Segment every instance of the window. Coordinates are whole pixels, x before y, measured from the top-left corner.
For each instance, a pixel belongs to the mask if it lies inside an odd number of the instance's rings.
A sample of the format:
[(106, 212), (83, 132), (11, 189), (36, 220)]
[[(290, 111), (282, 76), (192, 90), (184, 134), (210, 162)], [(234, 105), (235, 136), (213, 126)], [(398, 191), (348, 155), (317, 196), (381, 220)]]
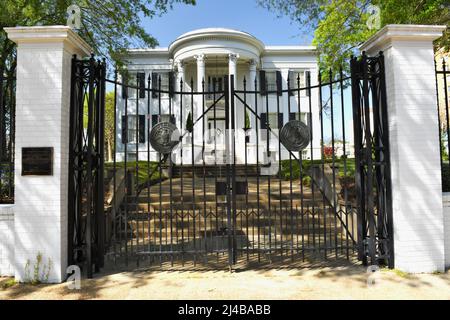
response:
[(309, 124), (309, 113), (302, 112), (300, 113), (290, 113), (289, 118), (290, 121), (294, 120), (298, 120), (306, 124)]
[(139, 143), (145, 143), (146, 139), (145, 132), (145, 115), (128, 115), (126, 116), (122, 116), (122, 143)]
[(280, 96), (282, 95), (282, 79), (281, 72), (279, 71), (267, 71), (261, 70), (260, 73), (260, 91), (261, 95), (273, 94), (276, 93)]
[(123, 77), (123, 82), (126, 86), (122, 86), (122, 97), (130, 99), (134, 101), (138, 95), (140, 99), (141, 98), (145, 98), (146, 91), (145, 90), (146, 86), (145, 79), (145, 73), (141, 72), (136, 73), (130, 73), (126, 76)]
[(216, 94), (216, 99), (218, 98), (218, 94), (217, 93), (221, 92), (224, 90), (223, 85), (223, 83), (225, 75), (221, 76), (208, 77), (208, 82), (206, 88), (205, 86), (205, 91), (211, 92), (208, 94), (206, 98), (210, 100), (215, 98), (214, 97), (214, 91)]
[(174, 115), (164, 114), (162, 115), (152, 115), (152, 127), (161, 122), (171, 122), (172, 124), (176, 124), (176, 119)]
[[(152, 79), (152, 97), (154, 98), (158, 98), (159, 96), (159, 92), (162, 91), (169, 92), (169, 96), (173, 96), (174, 89), (174, 85), (175, 81), (173, 72), (153, 72), (151, 77)], [(161, 94), (164, 95), (165, 93)]]
[(289, 74), (289, 89), (294, 91), (290, 91), (290, 95), (294, 95), (298, 94), (298, 88), (302, 89), (304, 90), (300, 90), (300, 96), (302, 97), (309, 96), (310, 94), (310, 90), (306, 90), (304, 89), (310, 87), (310, 71), (301, 70), (299, 71), (290, 71)]
[(268, 129), (267, 126), (267, 122), (269, 125), (270, 129), (281, 129), (283, 125), (283, 114), (281, 113), (261, 113), (261, 122), (260, 120), (261, 126), (260, 124), (261, 129)]
[(277, 89), (276, 77), (276, 73), (274, 72), (266, 72), (266, 80), (267, 90), (268, 92), (272, 91), (276, 91)]

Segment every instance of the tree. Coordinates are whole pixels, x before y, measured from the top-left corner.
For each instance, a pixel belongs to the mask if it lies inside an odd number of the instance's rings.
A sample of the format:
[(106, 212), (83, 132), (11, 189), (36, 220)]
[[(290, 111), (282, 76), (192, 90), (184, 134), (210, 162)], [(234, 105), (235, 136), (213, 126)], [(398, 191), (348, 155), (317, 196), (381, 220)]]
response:
[(96, 54), (113, 60), (121, 64), (121, 54), (128, 48), (135, 46), (144, 46), (153, 47), (158, 44), (157, 40), (145, 31), (141, 24), (142, 20), (152, 18), (163, 14), (176, 3), (182, 3), (195, 5), (195, 0), (1, 0), (0, 5), (0, 71), (12, 75), (15, 71), (15, 44), (8, 40), (4, 28), (8, 26), (66, 25), (68, 16), (67, 9), (72, 4), (78, 5), (81, 10), (81, 28), (78, 32), (92, 47)]
[[(299, 24), (301, 32), (306, 33), (314, 32), (314, 44), (316, 45), (320, 54), (320, 66), (325, 79), (329, 78), (327, 70), (331, 68), (336, 75), (341, 65), (348, 68), (348, 63), (344, 63), (351, 55), (356, 53), (358, 46), (378, 31), (368, 27), (367, 22), (371, 15), (371, 4), (380, 7), (381, 27), (390, 24), (443, 24), (448, 26), (450, 22), (450, 5), (448, 0), (257, 0), (261, 6), (277, 11), (281, 15), (288, 15), (295, 23)], [(443, 37), (436, 41), (436, 47), (450, 49), (449, 31)]]

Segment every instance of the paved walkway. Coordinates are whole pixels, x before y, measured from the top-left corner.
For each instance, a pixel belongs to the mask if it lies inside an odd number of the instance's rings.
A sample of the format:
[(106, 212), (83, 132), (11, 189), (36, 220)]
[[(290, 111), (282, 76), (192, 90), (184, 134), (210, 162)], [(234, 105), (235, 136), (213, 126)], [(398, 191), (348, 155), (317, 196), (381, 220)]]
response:
[[(82, 290), (76, 291), (68, 290), (65, 284), (55, 285), (15, 285), (6, 289), (0, 289), (0, 299), (199, 299), (322, 299), (450, 299), (450, 273), (440, 274), (408, 275), (393, 271), (381, 271), (378, 276), (378, 280), (375, 285), (367, 286), (368, 275), (363, 267), (356, 266), (334, 268), (304, 269), (255, 270), (230, 273), (225, 271), (198, 271), (194, 272), (162, 271), (127, 272), (107, 275), (100, 275), (96, 279), (82, 281)], [(0, 288), (5, 285), (8, 279), (0, 277)]]

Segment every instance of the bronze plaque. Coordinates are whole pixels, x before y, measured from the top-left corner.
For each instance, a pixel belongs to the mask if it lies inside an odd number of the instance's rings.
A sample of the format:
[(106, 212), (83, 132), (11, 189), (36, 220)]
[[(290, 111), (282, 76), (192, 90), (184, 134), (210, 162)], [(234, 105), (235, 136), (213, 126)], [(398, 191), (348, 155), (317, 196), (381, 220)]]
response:
[(287, 150), (294, 152), (299, 152), (305, 149), (309, 145), (311, 140), (310, 129), (307, 125), (302, 122), (297, 120), (289, 121), (281, 130), (280, 135), (280, 140)]
[(179, 144), (179, 140), (181, 136), (176, 126), (169, 122), (160, 122), (152, 128), (150, 135), (150, 143), (153, 149), (158, 152), (164, 154), (170, 154), (175, 147)]
[(36, 148), (22, 148), (22, 176), (49, 176), (53, 175), (53, 147)]

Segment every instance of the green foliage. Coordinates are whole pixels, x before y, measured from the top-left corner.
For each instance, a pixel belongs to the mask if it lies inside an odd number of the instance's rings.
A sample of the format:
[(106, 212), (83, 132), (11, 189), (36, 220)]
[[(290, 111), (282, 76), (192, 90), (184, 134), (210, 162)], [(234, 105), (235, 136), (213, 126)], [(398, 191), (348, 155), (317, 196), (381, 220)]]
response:
[[(33, 266), (31, 266), (31, 261), (27, 260), (25, 267), (25, 282), (35, 285), (42, 283), (47, 283), (49, 279), (50, 272), (52, 268), (53, 264), (52, 260), (49, 257), (47, 264), (43, 264), (43, 258), (41, 253), (39, 252), (36, 257), (36, 260)], [(31, 267), (33, 274), (31, 277)]]
[(114, 92), (107, 92), (105, 99), (105, 127), (104, 129), (106, 150), (107, 155), (106, 159), (110, 161), (114, 152), (115, 152), (114, 147), (114, 141), (115, 121), (114, 117), (115, 107)]
[[(358, 46), (374, 34), (378, 30), (368, 30), (367, 21), (370, 16), (368, 10), (370, 4), (379, 6), (381, 10), (381, 27), (390, 24), (430, 24), (450, 25), (450, 5), (448, 0), (258, 0), (259, 4), (273, 11), (277, 11), (281, 15), (289, 15), (294, 22), (298, 24), (302, 32), (309, 33), (314, 30), (314, 43), (317, 47), (320, 54), (320, 67), (325, 81), (329, 79), (328, 71), (330, 67), (336, 75), (341, 65), (348, 69), (348, 63), (344, 63), (349, 57), (357, 51)], [(436, 46), (450, 48), (449, 31), (436, 42)]]
[(244, 129), (251, 129), (251, 125), (250, 118), (248, 111), (246, 109), (245, 114), (245, 122)]
[[(293, 179), (296, 180), (300, 178), (300, 165), (298, 161), (294, 160), (283, 160), (281, 163), (281, 173), (280, 175), (282, 179), (287, 180)], [(339, 168), (339, 177), (344, 178), (348, 178), (353, 179), (355, 175), (355, 163), (354, 159), (349, 159), (345, 162), (346, 166), (344, 166), (344, 159), (343, 158), (339, 159), (335, 159), (335, 163)], [(309, 171), (312, 166), (322, 166), (322, 160), (316, 160), (312, 161), (308, 160), (304, 160), (302, 163), (302, 180), (306, 185), (310, 185), (310, 180)], [(330, 165), (333, 163), (332, 159), (327, 159), (323, 161), (325, 164)], [(291, 166), (292, 168), (292, 175), (291, 172)]]
[[(448, 162), (449, 161), (449, 157), (447, 149), (443, 143), (441, 145), (441, 153), (442, 159), (444, 162)], [(443, 141), (442, 137), (441, 140), (442, 141)]]
[[(165, 177), (164, 175), (161, 177), (158, 170), (153, 170), (157, 167), (158, 163), (154, 162), (140, 161), (137, 163), (138, 167), (138, 184), (142, 184), (149, 181), (155, 181)], [(127, 171), (132, 171), (134, 176), (136, 175), (136, 162), (127, 162)], [(105, 171), (113, 171), (114, 167), (114, 163), (105, 163)], [(123, 169), (125, 166), (125, 162), (116, 162), (116, 170)], [(152, 176), (149, 179), (148, 172), (154, 172)]]
[(81, 19), (82, 27), (78, 32), (92, 47), (95, 53), (101, 56), (115, 60), (119, 65), (123, 63), (121, 56), (125, 49), (132, 47), (153, 47), (158, 44), (157, 40), (148, 33), (142, 26), (142, 20), (162, 15), (172, 8), (175, 3), (195, 4), (195, 0), (1, 0), (0, 5), (0, 69), (8, 62), (10, 71), (15, 69), (15, 45), (7, 39), (3, 28), (15, 26), (56, 25), (66, 25), (68, 16), (67, 9), (72, 4), (78, 5), (81, 9)]
[(13, 278), (11, 278), (1, 283), (1, 287), (4, 291), (5, 290), (14, 286), (17, 284), (16, 280)]

